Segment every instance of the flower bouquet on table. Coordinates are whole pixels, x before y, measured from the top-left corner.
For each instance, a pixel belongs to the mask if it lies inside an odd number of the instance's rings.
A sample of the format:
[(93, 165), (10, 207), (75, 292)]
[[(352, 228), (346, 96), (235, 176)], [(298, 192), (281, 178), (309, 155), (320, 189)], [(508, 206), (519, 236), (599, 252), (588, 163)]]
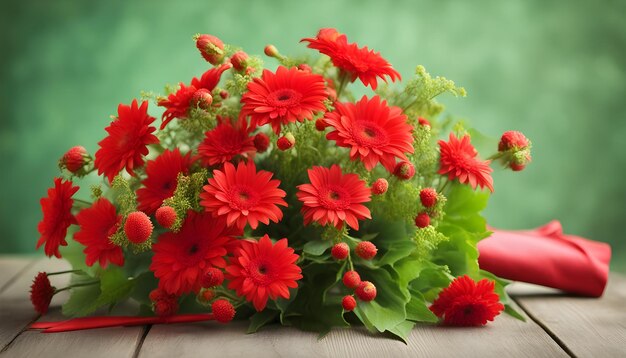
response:
[[(93, 157), (84, 147), (72, 147), (59, 161), (62, 172), (41, 202), (43, 213), (38, 244), (48, 256), (67, 259), (73, 266), (71, 282), (67, 288), (54, 288), (47, 277), (56, 273), (39, 273), (30, 293), (37, 312), (45, 315), (53, 294), (69, 288), (70, 295), (62, 310), (67, 317), (91, 316), (59, 322), (41, 322), (33, 327), (56, 331), (119, 325), (217, 320), (249, 319), (251, 333), (272, 322), (326, 334), (331, 328), (363, 325), (373, 332), (388, 332), (404, 340), (414, 324), (440, 322), (451, 325), (484, 325), (504, 311), (520, 319), (504, 289), (507, 282), (479, 268), (477, 243), (491, 234), (481, 213), (493, 188), (491, 161), (499, 161), (504, 167), (520, 172), (530, 161), (530, 142), (519, 132), (505, 132), (498, 144), (446, 114), (435, 98), (444, 93), (464, 97), (466, 91), (443, 77), (431, 77), (421, 65), (403, 87), (379, 83), (401, 81), (401, 76), (379, 53), (351, 42), (335, 29), (321, 29), (317, 36), (301, 40), (323, 56), (289, 58), (270, 45), (263, 52), (279, 65), (274, 70), (264, 68), (261, 57), (251, 56), (211, 35), (197, 35), (194, 39), (202, 57), (213, 66), (187, 84), (166, 88), (165, 94), (142, 93), (143, 99), (120, 105)], [(115, 316), (116, 305), (127, 300), (138, 303), (137, 317)], [(77, 180), (92, 181), (95, 176), (103, 176), (101, 183), (78, 190)], [(149, 110), (163, 109), (160, 129)], [(486, 152), (481, 160), (476, 148), (486, 148)]]

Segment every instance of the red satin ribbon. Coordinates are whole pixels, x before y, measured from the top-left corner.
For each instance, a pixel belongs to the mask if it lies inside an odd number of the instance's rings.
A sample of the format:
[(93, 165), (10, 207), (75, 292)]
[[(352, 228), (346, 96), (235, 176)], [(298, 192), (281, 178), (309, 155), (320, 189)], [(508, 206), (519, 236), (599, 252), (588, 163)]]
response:
[(137, 326), (151, 324), (159, 324), (184, 323), (206, 321), (214, 319), (213, 314), (185, 314), (183, 315), (177, 315), (166, 317), (149, 317), (127, 316), (102, 316), (84, 317), (55, 322), (35, 322), (30, 325), (29, 329), (41, 329), (43, 333), (48, 333), (63, 332), (79, 330), (110, 327), (123, 326)]
[(564, 234), (560, 222), (552, 221), (547, 224), (534, 230), (520, 231), (507, 231), (490, 228), (493, 232), (492, 236), (478, 243), (480, 267), (500, 277), (516, 281), (526, 282), (559, 289), (571, 293), (594, 297), (601, 296), (605, 288), (608, 278), (611, 249), (608, 244), (589, 240), (580, 237)]
[[(537, 229), (525, 231), (507, 231), (490, 228), (493, 232), (492, 236), (478, 243), (480, 267), (502, 278), (556, 288), (568, 292), (595, 297), (601, 296), (608, 280), (609, 264), (612, 250), (608, 244), (592, 241), (578, 237), (563, 234), (561, 224), (557, 221), (553, 221)], [(30, 329), (40, 329), (45, 333), (49, 333), (119, 326), (134, 326), (152, 324), (164, 324), (213, 320), (213, 314), (188, 314), (166, 317), (103, 316), (76, 318), (58, 322), (36, 322), (30, 325)]]

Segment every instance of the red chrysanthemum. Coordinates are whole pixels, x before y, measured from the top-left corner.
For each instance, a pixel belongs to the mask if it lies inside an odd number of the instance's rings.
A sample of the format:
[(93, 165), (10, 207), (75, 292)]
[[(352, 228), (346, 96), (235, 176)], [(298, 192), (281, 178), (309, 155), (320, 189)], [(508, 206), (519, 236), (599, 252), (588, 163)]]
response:
[(200, 195), (200, 204), (215, 216), (225, 217), (228, 225), (243, 229), (248, 222), (254, 230), (258, 227), (259, 221), (267, 225), (269, 221), (278, 222), (282, 219), (283, 214), (278, 205), (287, 207), (287, 203), (282, 199), (287, 195), (284, 191), (278, 188), (280, 181), (276, 179), (272, 179), (273, 173), (261, 170), (257, 172), (254, 162), (240, 162), (236, 168), (232, 163), (226, 162), (222, 170), (213, 170), (213, 178), (208, 178), (208, 185), (203, 186), (203, 191)]
[(146, 167), (147, 178), (142, 181), (143, 186), (137, 190), (137, 196), (139, 204), (138, 210), (142, 211), (151, 216), (162, 204), (164, 200), (172, 196), (177, 186), (177, 178), (179, 173), (188, 174), (193, 161), (190, 152), (183, 156), (178, 148), (172, 151), (166, 150), (156, 158), (147, 162)]
[(159, 100), (158, 105), (166, 108), (162, 116), (163, 121), (160, 128), (163, 129), (172, 120), (176, 118), (181, 119), (185, 119), (188, 117), (190, 108), (193, 104), (192, 97), (198, 90), (204, 89), (210, 92), (216, 87), (220, 80), (222, 73), (232, 67), (232, 64), (227, 63), (218, 67), (210, 69), (203, 74), (200, 79), (194, 77), (188, 86), (181, 82), (179, 88), (176, 92), (172, 93), (165, 99)]
[(396, 162), (396, 158), (407, 160), (405, 153), (413, 153), (414, 149), (412, 143), (412, 126), (407, 123), (407, 118), (399, 107), (389, 106), (376, 95), (371, 100), (364, 96), (356, 104), (335, 102), (335, 110), (325, 114), (325, 124), (332, 126), (335, 130), (327, 134), (327, 139), (336, 141), (338, 146), (350, 148), (350, 156), (352, 160), (360, 159), (368, 170), (372, 170), (379, 161), (388, 171), (393, 172)]
[(230, 281), (227, 288), (236, 290), (237, 295), (243, 296), (252, 303), (257, 311), (261, 311), (265, 308), (268, 298), (275, 300), (279, 297), (286, 299), (290, 297), (289, 288), (297, 288), (297, 280), (302, 279), (301, 270), (295, 263), (299, 256), (289, 246), (286, 237), (273, 244), (266, 234), (258, 242), (245, 240), (230, 261), (230, 263), (226, 268), (226, 278)]
[(198, 292), (202, 286), (203, 278), (206, 270), (213, 267), (226, 267), (225, 257), (227, 253), (226, 247), (234, 236), (241, 235), (242, 231), (232, 228), (227, 228), (224, 218), (213, 218), (209, 213), (199, 213), (190, 210), (182, 227), (178, 233), (167, 232), (159, 236), (158, 241), (153, 246), (154, 254), (150, 268), (159, 282), (159, 286), (168, 293), (179, 296), (185, 293)]
[(474, 326), (485, 325), (488, 321), (492, 321), (505, 307), (499, 302), (499, 296), (494, 291), (494, 282), (486, 279), (481, 280), (477, 283), (467, 276), (458, 277), (446, 288), (441, 291), (438, 297), (433, 303), (430, 308), (431, 311), (444, 320), (445, 324), (460, 326)]
[(252, 157), (256, 150), (254, 143), (254, 137), (250, 136), (250, 130), (244, 117), (233, 124), (230, 118), (222, 118), (217, 126), (213, 129), (205, 133), (205, 138), (198, 148), (198, 153), (205, 166), (207, 166), (219, 164), (230, 161), (234, 158), (238, 157), (247, 158)]
[(35, 277), (31, 286), (30, 294), (30, 298), (36, 312), (42, 315), (46, 314), (48, 310), (51, 300), (55, 292), (55, 288), (51, 284), (47, 275), (45, 272), (39, 272)]
[(491, 176), (492, 169), (489, 165), (491, 161), (480, 161), (477, 157), (478, 153), (471, 143), (469, 135), (464, 135), (460, 140), (451, 132), (448, 143), (442, 140), (438, 141), (440, 148), (440, 165), (439, 174), (448, 174), (448, 180), (458, 179), (460, 183), (469, 183), (474, 190), (479, 185), (482, 190), (485, 186), (492, 192), (494, 191), (493, 184), (493, 180)]
[(122, 219), (121, 215), (117, 215), (115, 206), (105, 198), (101, 198), (93, 203), (91, 207), (81, 210), (76, 217), (80, 230), (74, 234), (74, 239), (81, 244), (87, 247), (83, 250), (86, 257), (86, 265), (91, 266), (98, 261), (101, 267), (106, 268), (109, 262), (119, 266), (124, 266), (124, 256), (121, 247), (114, 244), (109, 240), (110, 236), (116, 232)]
[(241, 116), (251, 116), (251, 124), (252, 128), (269, 123), (277, 135), (280, 131), (280, 126), (297, 121), (311, 120), (315, 112), (320, 112), (325, 110), (324, 100), (328, 97), (324, 77), (299, 70), (294, 67), (290, 69), (280, 65), (275, 73), (265, 69), (261, 78), (256, 78), (248, 84), (248, 90), (241, 98), (242, 105)]
[(59, 246), (67, 246), (66, 237), (68, 227), (73, 224), (76, 224), (76, 220), (71, 211), (73, 204), (72, 196), (79, 190), (79, 186), (73, 186), (72, 181), (64, 181), (60, 178), (54, 178), (54, 188), (49, 188), (47, 192), (47, 197), (42, 198), (40, 202), (43, 214), (43, 218), (38, 225), (38, 230), (41, 235), (36, 246), (38, 248), (45, 243), (44, 251), (46, 255), (50, 257), (53, 255), (60, 259)]
[(305, 38), (301, 40), (309, 43), (307, 47), (318, 50), (321, 53), (330, 57), (334, 65), (349, 75), (350, 80), (354, 82), (358, 77), (365, 86), (370, 86), (374, 91), (377, 87), (377, 77), (387, 82), (386, 75), (393, 81), (402, 79), (400, 74), (393, 68), (391, 64), (378, 53), (365, 47), (361, 48), (355, 43), (348, 43), (346, 35), (340, 33), (334, 29), (321, 29), (315, 38)]
[(303, 203), (302, 211), (305, 225), (315, 220), (322, 225), (331, 224), (340, 230), (344, 222), (357, 231), (359, 227), (358, 220), (366, 218), (371, 219), (371, 215), (369, 209), (361, 203), (371, 201), (371, 191), (363, 180), (360, 180), (357, 174), (342, 174), (341, 168), (337, 165), (333, 165), (330, 169), (316, 166), (308, 170), (309, 179), (311, 184), (303, 184), (298, 186), (297, 198)]
[(109, 126), (104, 129), (110, 134), (98, 143), (100, 148), (95, 155), (95, 166), (98, 170), (99, 175), (104, 173), (110, 182), (122, 169), (126, 168), (127, 172), (134, 176), (134, 169), (143, 166), (144, 162), (143, 158), (149, 151), (147, 145), (160, 142), (157, 137), (152, 133), (157, 129), (149, 125), (156, 119), (152, 117), (147, 114), (148, 101), (144, 101), (139, 108), (136, 100), (129, 106), (121, 104), (118, 107), (118, 118), (113, 121)]

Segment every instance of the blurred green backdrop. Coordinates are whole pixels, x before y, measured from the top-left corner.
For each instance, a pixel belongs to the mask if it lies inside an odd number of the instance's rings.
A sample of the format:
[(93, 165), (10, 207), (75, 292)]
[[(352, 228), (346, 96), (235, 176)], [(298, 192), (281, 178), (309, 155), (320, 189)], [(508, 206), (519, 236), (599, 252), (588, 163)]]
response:
[(469, 90), (466, 99), (442, 98), (449, 111), (470, 120), (474, 126), (493, 137), (508, 129), (521, 130), (533, 140), (534, 162), (520, 174), (501, 171), (495, 173), (496, 190), (486, 214), (492, 226), (504, 228), (530, 228), (558, 218), (567, 232), (611, 243), (614, 250), (613, 269), (626, 271), (626, 246), (622, 231), (626, 188), (621, 177), (626, 173), (626, 20), (626, 2), (622, 1), (402, 1), (219, 1), (145, 1), (23, 0), (6, 2), (0, 15), (1, 42), (0, 75), (1, 82), (0, 161), (2, 168), (0, 192), (0, 252), (31, 252), (38, 237), (36, 226), (41, 214), (38, 201), (57, 172), (56, 161), (70, 146), (82, 144), (93, 154), (118, 103), (128, 103), (143, 90), (161, 91), (164, 84), (185, 81), (207, 69), (190, 38), (199, 32), (215, 34), (228, 43), (241, 45), (247, 52), (261, 54), (265, 44), (272, 42), (284, 53), (304, 53), (306, 47), (298, 42), (301, 37), (314, 35), (320, 27), (336, 27), (354, 41), (380, 51), (408, 79), (416, 64), (422, 64), (434, 75), (444, 75)]

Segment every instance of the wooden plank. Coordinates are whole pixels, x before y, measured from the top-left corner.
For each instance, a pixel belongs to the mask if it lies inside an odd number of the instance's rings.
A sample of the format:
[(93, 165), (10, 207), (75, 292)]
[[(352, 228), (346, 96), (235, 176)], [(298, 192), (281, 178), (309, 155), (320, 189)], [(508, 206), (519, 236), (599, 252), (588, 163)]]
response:
[[(132, 357), (143, 335), (144, 327), (118, 328), (112, 328), (49, 334), (44, 334), (37, 331), (23, 331), (37, 316), (33, 309), (29, 299), (29, 290), (32, 279), (40, 270), (50, 272), (70, 269), (69, 264), (62, 260), (55, 260), (43, 259), (38, 261), (19, 276), (0, 296), (0, 347), (4, 347), (4, 354), (13, 357), (36, 357), (40, 356), (53, 357)], [(53, 298), (49, 314), (41, 319), (54, 321), (65, 319), (60, 313), (60, 305), (68, 299), (67, 292), (63, 292)], [(68, 284), (70, 276), (66, 274), (51, 277), (52, 284), (57, 287), (64, 287)]]
[(548, 330), (566, 350), (578, 357), (626, 357), (626, 277), (615, 274), (611, 274), (608, 285), (602, 298), (571, 297), (557, 291), (530, 285), (515, 283), (509, 292), (514, 295), (517, 302), (540, 324)]
[(24, 257), (14, 256), (0, 255), (0, 293), (7, 288), (11, 280), (15, 278), (21, 271), (25, 269), (27, 265), (34, 263), (34, 261), (37, 259), (33, 257)]
[(349, 329), (335, 330), (319, 341), (316, 334), (300, 331), (293, 328), (276, 326), (267, 327), (255, 334), (245, 334), (247, 322), (235, 322), (225, 325), (212, 322), (193, 324), (163, 325), (152, 326), (139, 353), (140, 357), (202, 356), (209, 357), (243, 357), (247, 356), (262, 357), (411, 357), (419, 356), (440, 357), (461, 356), (465, 357), (504, 356), (567, 357), (567, 355), (537, 324), (530, 320), (526, 324), (503, 314), (493, 324), (479, 328), (454, 328), (422, 325), (415, 328), (412, 332), (407, 345), (395, 340), (378, 335), (372, 335), (363, 329)]

